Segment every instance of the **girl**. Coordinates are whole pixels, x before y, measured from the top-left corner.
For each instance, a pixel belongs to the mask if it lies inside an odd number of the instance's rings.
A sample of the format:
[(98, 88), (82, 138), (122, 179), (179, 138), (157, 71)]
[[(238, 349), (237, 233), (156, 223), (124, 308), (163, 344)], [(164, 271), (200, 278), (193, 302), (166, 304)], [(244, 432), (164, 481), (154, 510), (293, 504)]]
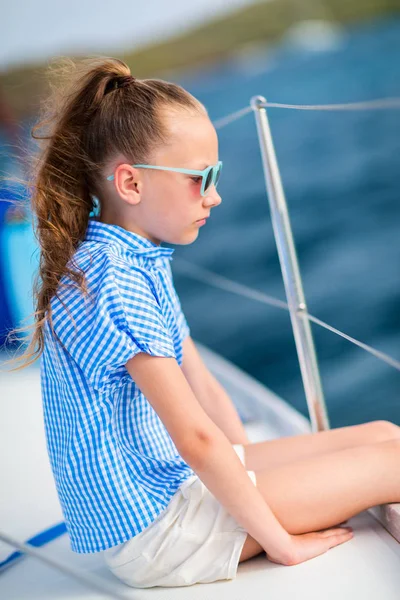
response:
[(318, 433), (250, 444), (231, 401), (200, 359), (173, 284), (170, 263), (174, 250), (162, 246), (162, 242), (181, 245), (194, 243), (201, 227), (221, 200), (216, 188), (221, 169), (216, 132), (203, 105), (181, 86), (158, 79), (135, 80), (126, 64), (116, 59), (99, 58), (67, 63), (67, 87), (54, 88), (46, 118), (33, 129), (48, 127), (32, 196), (41, 254), (37, 293), (36, 329), (25, 356), (41, 356), (41, 377), (48, 452), (73, 551), (80, 553), (101, 552), (114, 575), (133, 587), (180, 586), (235, 578), (238, 564), (264, 551), (270, 561), (284, 565), (300, 564), (352, 538), (352, 529), (338, 526), (357, 513), (374, 505), (400, 500), (400, 480), (392, 475), (398, 471), (400, 437), (397, 425), (381, 421)]

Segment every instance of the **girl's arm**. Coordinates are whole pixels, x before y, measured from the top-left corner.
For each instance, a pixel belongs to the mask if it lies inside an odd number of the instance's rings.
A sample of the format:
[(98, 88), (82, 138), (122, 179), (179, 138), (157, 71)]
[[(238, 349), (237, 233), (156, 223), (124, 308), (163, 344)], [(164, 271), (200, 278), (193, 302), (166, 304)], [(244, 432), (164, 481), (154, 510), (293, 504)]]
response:
[(250, 478), (228, 439), (202, 408), (175, 358), (154, 356), (146, 353), (138, 353), (126, 363), (126, 368), (162, 421), (170, 435), (180, 455), (191, 467), (211, 492), (246, 531), (259, 542), (266, 552), (284, 564), (290, 564), (293, 558), (293, 538), (281, 525)]
[(207, 414), (213, 421), (223, 432), (232, 444), (246, 444), (250, 443), (240, 418), (232, 401), (221, 384), (211, 373), (203, 361), (191, 337), (187, 336), (183, 342), (183, 359), (181, 367), (183, 372), (191, 387), (197, 399)]

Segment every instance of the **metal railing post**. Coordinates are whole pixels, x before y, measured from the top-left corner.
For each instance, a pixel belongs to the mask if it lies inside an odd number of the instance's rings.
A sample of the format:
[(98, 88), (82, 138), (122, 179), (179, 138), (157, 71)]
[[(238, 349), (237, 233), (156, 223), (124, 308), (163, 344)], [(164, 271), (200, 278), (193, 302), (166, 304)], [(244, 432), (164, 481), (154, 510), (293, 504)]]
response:
[(300, 367), (313, 432), (329, 429), (329, 422), (325, 404), (310, 324), (308, 319), (303, 315), (307, 310), (290, 221), (266, 111), (262, 104), (266, 103), (266, 99), (262, 96), (253, 96), (250, 103), (254, 112), (261, 151), (268, 198), (270, 207), (273, 227), (285, 288)]

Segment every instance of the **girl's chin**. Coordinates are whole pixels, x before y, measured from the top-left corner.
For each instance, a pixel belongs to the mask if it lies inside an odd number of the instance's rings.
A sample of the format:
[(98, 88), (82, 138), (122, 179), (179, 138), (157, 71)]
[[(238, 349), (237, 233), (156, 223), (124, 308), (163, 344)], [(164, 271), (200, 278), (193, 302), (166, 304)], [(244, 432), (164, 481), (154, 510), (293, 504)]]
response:
[(187, 237), (187, 241), (182, 243), (189, 244), (196, 240), (199, 235), (199, 228), (197, 225), (194, 230), (193, 229)]
[(185, 231), (178, 235), (171, 237), (171, 239), (164, 239), (163, 241), (170, 244), (175, 245), (188, 245), (194, 242), (197, 238), (199, 234), (199, 229), (198, 225), (196, 225), (190, 229), (189, 228)]

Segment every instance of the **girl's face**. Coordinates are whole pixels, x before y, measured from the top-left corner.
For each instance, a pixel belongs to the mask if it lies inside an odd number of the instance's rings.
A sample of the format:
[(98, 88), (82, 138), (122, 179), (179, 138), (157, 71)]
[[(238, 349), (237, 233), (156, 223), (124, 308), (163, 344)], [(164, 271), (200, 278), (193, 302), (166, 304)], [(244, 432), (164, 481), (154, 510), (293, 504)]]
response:
[[(197, 238), (201, 225), (200, 220), (209, 217), (211, 210), (222, 201), (214, 185), (208, 189), (205, 196), (200, 195), (201, 177), (170, 171), (136, 168), (126, 164), (118, 164), (118, 160), (114, 169), (115, 181), (110, 182), (118, 193), (119, 199), (112, 204), (121, 208), (117, 223), (127, 229), (145, 237), (158, 244), (162, 242), (185, 245), (193, 242)], [(164, 112), (164, 121), (171, 134), (171, 140), (169, 144), (157, 150), (149, 161), (151, 165), (201, 170), (218, 162), (218, 138), (214, 127), (206, 115), (171, 112)], [(101, 220), (107, 221), (107, 210), (103, 211)], [(112, 222), (116, 222), (114, 209)]]

